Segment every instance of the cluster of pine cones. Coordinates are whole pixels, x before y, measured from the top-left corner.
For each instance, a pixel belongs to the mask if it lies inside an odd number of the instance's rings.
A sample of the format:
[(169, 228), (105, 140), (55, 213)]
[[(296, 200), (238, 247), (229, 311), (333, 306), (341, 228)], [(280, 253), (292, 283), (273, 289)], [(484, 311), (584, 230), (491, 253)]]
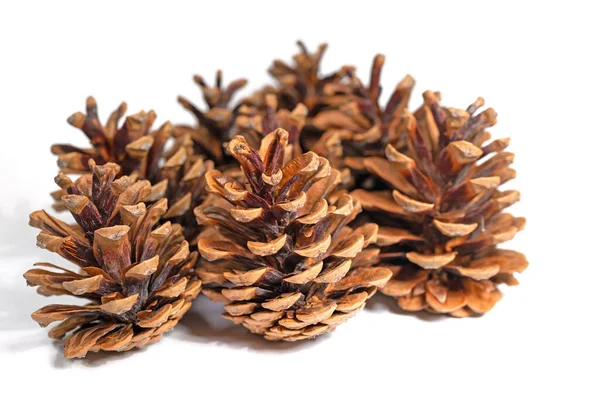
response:
[(126, 103), (121, 104), (102, 125), (94, 98), (87, 98), (85, 113), (74, 113), (67, 121), (88, 136), (89, 149), (61, 143), (51, 147), (59, 162), (54, 209), (70, 211), (76, 223), (68, 224), (42, 210), (31, 213), (30, 224), (40, 230), (36, 244), (77, 265), (77, 272), (45, 262), (24, 274), (27, 282), (43, 295), (68, 295), (87, 300), (85, 305), (47, 305), (31, 315), (42, 327), (58, 321), (49, 334), (51, 338), (64, 340), (65, 357), (85, 357), (89, 352), (130, 350), (157, 341), (180, 320), (200, 293), (224, 304), (224, 317), (269, 340), (298, 341), (329, 332), (359, 312), (377, 291), (395, 298), (400, 309), (465, 317), (487, 313), (501, 297), (498, 284), (518, 285), (513, 274), (527, 268), (526, 258), (518, 252), (497, 248), (524, 228), (525, 221), (503, 210), (520, 199), (517, 190), (500, 191), (500, 185), (515, 177), (507, 139), (493, 139), (487, 129), (496, 123), (496, 113), (479, 98), (465, 109), (441, 106), (440, 93), (425, 91), (421, 105), (413, 112), (407, 108), (415, 81), (409, 75), (399, 82), (387, 103), (380, 103), (380, 78), (385, 57), (375, 56), (367, 84), (358, 78), (354, 67), (346, 66), (327, 76), (318, 71), (326, 44), (311, 53), (301, 42), (291, 64), (276, 59), (269, 70), (275, 82), (232, 105), (232, 97), (247, 83), (243, 78), (224, 85), (219, 71), (214, 87), (196, 75), (206, 105), (199, 107), (181, 97), (178, 101), (198, 119), (195, 126), (165, 124), (153, 128), (156, 113), (143, 111), (126, 116)]

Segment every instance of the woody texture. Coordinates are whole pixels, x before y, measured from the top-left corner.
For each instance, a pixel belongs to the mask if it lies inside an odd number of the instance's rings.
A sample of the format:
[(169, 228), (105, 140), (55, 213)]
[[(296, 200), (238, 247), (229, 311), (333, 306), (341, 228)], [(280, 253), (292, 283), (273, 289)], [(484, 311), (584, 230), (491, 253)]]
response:
[(193, 272), (198, 255), (191, 251), (182, 234), (182, 226), (170, 222), (158, 223), (167, 210), (167, 199), (161, 199), (149, 205), (142, 201), (152, 192), (149, 181), (139, 181), (125, 174), (116, 180), (120, 167), (110, 162), (100, 167), (90, 159), (90, 173), (84, 174), (74, 182), (62, 172), (54, 180), (66, 193), (61, 200), (72, 215), (76, 224), (70, 225), (41, 210), (31, 214), (29, 224), (41, 230), (36, 240), (39, 247), (56, 253), (79, 268), (75, 271), (47, 263), (39, 263), (24, 275), (29, 285), (38, 287), (38, 293), (45, 296), (68, 295), (88, 301), (85, 305), (52, 304), (35, 311), (31, 317), (43, 327), (59, 321), (48, 333), (52, 339), (64, 339), (64, 353), (66, 357), (85, 357), (89, 352), (108, 351), (125, 351), (155, 342), (166, 332), (172, 329), (191, 306), (191, 302), (201, 291), (201, 282)]
[(320, 69), (320, 65), (324, 54), (328, 45), (324, 43), (318, 46), (317, 50), (311, 53), (302, 41), (298, 41), (299, 52), (293, 56), (293, 62), (289, 64), (282, 60), (278, 59), (274, 60), (268, 72), (277, 82), (276, 92), (282, 107), (291, 110), (301, 103), (311, 110), (318, 102), (324, 85), (329, 81), (336, 80), (337, 74), (333, 74), (326, 77), (321, 76)]
[(120, 127), (119, 123), (127, 111), (127, 105), (123, 102), (110, 115), (105, 125), (99, 121), (97, 101), (91, 96), (86, 99), (86, 113), (78, 112), (70, 116), (66, 121), (71, 125), (81, 130), (90, 142), (91, 148), (83, 148), (68, 144), (54, 144), (51, 149), (52, 153), (58, 156), (58, 164), (62, 172), (83, 174), (88, 172), (88, 162), (91, 158), (96, 164), (100, 165), (110, 162), (120, 165), (122, 174), (128, 175), (134, 172), (140, 173), (142, 177), (152, 175), (157, 170), (161, 152), (167, 138), (165, 134), (157, 135), (152, 135), (150, 131), (156, 118), (156, 113), (152, 111), (147, 112), (143, 111), (127, 116)]
[(360, 206), (350, 195), (343, 195), (331, 204), (326, 197), (339, 180), (339, 172), (331, 169), (327, 160), (310, 152), (287, 160), (288, 132), (280, 128), (265, 137), (258, 152), (250, 148), (243, 137), (239, 136), (230, 141), (229, 148), (245, 173), (246, 183), (241, 184), (225, 177), (217, 170), (207, 173), (208, 190), (217, 197), (213, 204), (196, 209), (199, 222), (213, 226), (216, 232), (199, 241), (198, 248), (202, 256), (213, 263), (204, 265), (198, 273), (208, 286), (203, 292), (213, 299), (225, 302), (225, 317), (270, 340), (296, 341), (311, 338), (329, 331), (347, 320), (363, 308), (366, 300), (393, 275), (386, 268), (369, 268), (379, 251), (366, 248), (376, 240), (377, 226), (370, 223), (354, 230), (347, 225), (360, 211)]
[(380, 81), (385, 60), (384, 55), (377, 55), (373, 61), (368, 84), (364, 84), (358, 77), (353, 67), (345, 67), (343, 79), (337, 82), (331, 82), (324, 86), (321, 102), (322, 106), (311, 120), (310, 125), (319, 132), (318, 139), (311, 147), (313, 151), (328, 158), (336, 168), (350, 168), (356, 180), (356, 185), (368, 187), (368, 182), (364, 183), (364, 169), (362, 162), (365, 157), (374, 156), (383, 156), (386, 145), (391, 144), (396, 148), (403, 149), (406, 144), (406, 127), (401, 124), (406, 121), (401, 118), (403, 111), (407, 108), (415, 82), (409, 74), (403, 78), (396, 86), (387, 103), (381, 105), (380, 98), (382, 89)]
[(279, 108), (279, 104), (276, 95), (271, 93), (256, 95), (261, 98), (260, 104), (244, 103), (238, 109), (232, 130), (232, 134), (243, 136), (251, 147), (258, 148), (266, 135), (278, 128), (284, 128), (288, 133), (288, 141), (290, 145), (285, 149), (290, 151), (295, 155), (299, 155), (303, 152), (300, 142), (301, 135), (306, 122), (308, 110), (304, 104), (298, 103), (292, 111), (284, 108)]
[(231, 105), (233, 96), (248, 83), (246, 79), (236, 79), (224, 87), (222, 81), (222, 71), (217, 71), (214, 86), (208, 85), (202, 76), (195, 75), (194, 80), (201, 90), (207, 109), (202, 110), (183, 96), (178, 97), (179, 103), (194, 116), (197, 121), (196, 126), (184, 125), (176, 125), (174, 133), (176, 137), (187, 135), (193, 140), (195, 153), (213, 161), (219, 167), (231, 161), (224, 150), (224, 146), (231, 138), (231, 127), (235, 119), (235, 111), (237, 107)]
[(440, 92), (425, 91), (420, 99), (414, 99), (415, 80), (408, 74), (389, 91), (390, 97), (382, 100), (384, 55), (375, 55), (367, 79), (361, 80), (354, 65), (343, 65), (324, 73), (321, 65), (328, 45), (322, 44), (312, 51), (301, 41), (291, 61), (274, 60), (267, 71), (274, 82), (237, 98), (248, 81), (242, 78), (225, 83), (219, 70), (213, 85), (195, 75), (204, 103), (198, 106), (180, 95), (177, 100), (194, 118), (194, 124), (155, 124), (157, 116), (153, 110), (127, 114), (127, 103), (122, 103), (101, 122), (95, 98), (88, 96), (84, 110), (66, 119), (89, 144), (54, 144), (51, 148), (59, 167), (53, 209), (70, 212), (74, 223), (68, 223), (42, 210), (30, 214), (30, 225), (40, 230), (36, 244), (74, 264), (71, 269), (44, 262), (24, 274), (27, 283), (44, 296), (69, 296), (74, 301), (44, 306), (31, 315), (43, 327), (53, 324), (48, 336), (64, 343), (64, 356), (76, 359), (97, 351), (127, 351), (154, 343), (177, 324), (200, 294), (223, 304), (225, 318), (266, 339), (276, 341), (299, 341), (330, 332), (361, 311), (378, 290), (407, 312), (428, 312), (456, 317), (480, 316), (491, 310), (502, 297), (501, 285), (518, 285), (517, 275), (528, 267), (526, 256), (509, 248), (508, 242), (525, 227), (525, 218), (514, 216), (506, 210), (521, 199), (519, 192), (504, 185), (516, 177), (508, 138), (494, 138), (489, 130), (496, 124), (497, 113), (480, 98), (464, 109), (442, 105)]
[(525, 225), (525, 219), (508, 214), (505, 209), (519, 200), (519, 192), (514, 190), (500, 190), (501, 185), (514, 178), (516, 174), (510, 166), (514, 158), (513, 154), (506, 151), (509, 139), (492, 139), (487, 129), (496, 123), (496, 112), (491, 108), (478, 112), (485, 102), (480, 98), (465, 110), (440, 106), (439, 95), (428, 91), (423, 94), (424, 104), (412, 114), (405, 108), (400, 117), (400, 125), (404, 126), (407, 139), (406, 148), (399, 150), (389, 143), (385, 148), (385, 157), (363, 157), (362, 166), (380, 183), (371, 190), (357, 189), (351, 194), (362, 203), (371, 220), (380, 224), (378, 243), (381, 249), (380, 262), (394, 272), (394, 276), (381, 292), (396, 298), (401, 309), (409, 311), (425, 310), (460, 317), (483, 314), (490, 310), (501, 297), (498, 284), (517, 285), (514, 273), (523, 271), (528, 265), (525, 257), (518, 252), (497, 247), (513, 238)]
[[(91, 148), (82, 148), (67, 144), (54, 144), (51, 149), (54, 154), (58, 155), (58, 164), (62, 173), (73, 174), (84, 174), (89, 172), (88, 164), (91, 160), (98, 165), (115, 162), (119, 167), (118, 176), (125, 175), (147, 180), (152, 184), (151, 193), (147, 196), (151, 201), (166, 197), (170, 208), (162, 215), (163, 219), (183, 226), (185, 238), (194, 244), (202, 228), (195, 223), (193, 211), (206, 197), (204, 174), (214, 167), (214, 162), (206, 157), (195, 153), (192, 137), (189, 133), (174, 134), (174, 130), (170, 122), (166, 122), (155, 130), (151, 130), (157, 114), (153, 111), (142, 111), (125, 117), (123, 123), (119, 125), (127, 110), (127, 105), (123, 102), (116, 110), (112, 112), (104, 125), (100, 122), (96, 100), (89, 96), (86, 102), (86, 113), (77, 112), (67, 119), (69, 123), (83, 132), (90, 142)], [(65, 210), (62, 198), (68, 193), (62, 188), (52, 193), (56, 202), (53, 207), (58, 210)]]

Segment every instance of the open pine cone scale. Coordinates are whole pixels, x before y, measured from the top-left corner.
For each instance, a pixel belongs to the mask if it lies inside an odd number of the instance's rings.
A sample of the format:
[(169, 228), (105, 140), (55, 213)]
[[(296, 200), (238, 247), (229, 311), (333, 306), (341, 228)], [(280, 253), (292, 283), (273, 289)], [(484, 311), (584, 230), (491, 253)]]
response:
[[(250, 148), (242, 137), (236, 137), (230, 144), (231, 152), (241, 165), (248, 180), (247, 187), (223, 177), (217, 170), (207, 174), (208, 190), (228, 202), (216, 202), (217, 206), (197, 208), (198, 221), (211, 224), (218, 230), (218, 234), (199, 240), (198, 248), (204, 258), (218, 263), (206, 265), (199, 271), (199, 275), (214, 286), (204, 291), (209, 297), (226, 302), (226, 317), (271, 340), (295, 341), (313, 337), (328, 331), (346, 320), (360, 310), (369, 297), (390, 278), (391, 272), (384, 268), (360, 268), (370, 260), (355, 256), (376, 239), (377, 225), (371, 224), (353, 230), (346, 225), (360, 212), (360, 205), (348, 195), (341, 196), (334, 205), (327, 202), (327, 195), (339, 181), (339, 172), (331, 169), (327, 161), (313, 153), (306, 153), (284, 164), (284, 156), (288, 136), (285, 130), (279, 129), (264, 139), (260, 154)], [(378, 252), (370, 252), (371, 263)], [(358, 264), (352, 265), (355, 257)]]

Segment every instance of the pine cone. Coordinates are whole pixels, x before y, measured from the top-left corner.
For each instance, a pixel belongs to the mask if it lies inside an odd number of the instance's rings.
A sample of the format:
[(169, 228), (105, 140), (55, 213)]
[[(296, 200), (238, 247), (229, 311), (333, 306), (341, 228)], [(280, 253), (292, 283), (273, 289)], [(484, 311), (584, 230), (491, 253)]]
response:
[(148, 112), (142, 111), (126, 117), (124, 123), (119, 127), (119, 120), (126, 114), (127, 106), (124, 101), (116, 110), (112, 112), (105, 126), (99, 122), (96, 100), (91, 96), (86, 99), (86, 114), (78, 112), (67, 119), (68, 123), (82, 131), (91, 142), (92, 148), (81, 148), (68, 144), (55, 144), (51, 147), (51, 151), (58, 156), (58, 164), (62, 172), (67, 173), (83, 174), (88, 172), (88, 160), (94, 160), (99, 166), (111, 162), (118, 164), (121, 168), (121, 173), (127, 175), (137, 172), (141, 177), (150, 176), (156, 173), (165, 143), (168, 137), (166, 131), (170, 129), (167, 123), (154, 133), (149, 132), (157, 114), (153, 111)]
[[(67, 120), (73, 125), (79, 128), (86, 134), (94, 147), (90, 149), (82, 149), (66, 144), (54, 144), (51, 151), (59, 156), (58, 162), (62, 172), (80, 174), (89, 172), (88, 163), (91, 159), (100, 166), (110, 162), (118, 164), (120, 168), (120, 174), (131, 175), (147, 180), (154, 185), (146, 201), (154, 201), (166, 196), (170, 206), (162, 218), (183, 225), (186, 239), (193, 243), (201, 228), (195, 222), (193, 210), (206, 198), (204, 173), (214, 167), (213, 162), (194, 155), (193, 142), (188, 134), (181, 134), (167, 150), (165, 146), (172, 133), (172, 126), (168, 121), (156, 131), (151, 132), (152, 124), (156, 117), (154, 110), (147, 113), (142, 111), (134, 115), (126, 117), (124, 125), (118, 127), (119, 121), (126, 112), (126, 103), (122, 103), (117, 110), (113, 112), (105, 126), (99, 122), (96, 102), (93, 97), (87, 97), (87, 114), (75, 113)], [(62, 201), (63, 196), (69, 193), (63, 188), (51, 193), (56, 202), (53, 206), (56, 210), (64, 210), (65, 206)]]
[(266, 136), (259, 153), (250, 148), (243, 137), (237, 136), (229, 144), (230, 151), (239, 162), (248, 180), (246, 187), (224, 177), (217, 170), (207, 173), (208, 190), (220, 198), (214, 205), (197, 208), (198, 222), (211, 224), (218, 229), (218, 234), (200, 240), (198, 244), (199, 251), (205, 259), (217, 262), (205, 265), (199, 274), (205, 281), (217, 287), (204, 290), (211, 299), (227, 302), (225, 317), (270, 340), (295, 341), (314, 337), (332, 329), (362, 309), (366, 300), (391, 277), (391, 272), (384, 268), (369, 268), (379, 252), (375, 249), (363, 249), (374, 241), (377, 235), (377, 225), (369, 224), (357, 229), (352, 229), (346, 225), (360, 212), (360, 205), (347, 194), (340, 197), (334, 205), (327, 202), (327, 195), (339, 180), (339, 172), (330, 168), (327, 160), (310, 151), (284, 164), (285, 147), (288, 143), (288, 133), (281, 128)]
[(195, 223), (194, 209), (205, 201), (207, 196), (205, 174), (214, 168), (214, 162), (193, 154), (193, 148), (189, 136), (185, 135), (176, 139), (171, 153), (165, 153), (166, 160), (159, 169), (157, 174), (149, 179), (152, 184), (151, 193), (143, 200), (152, 202), (164, 197), (168, 200), (169, 207), (161, 219), (182, 225), (184, 237), (191, 245), (195, 246), (199, 235), (204, 228)]
[(408, 75), (399, 83), (385, 106), (379, 105), (379, 98), (381, 93), (380, 78), (385, 59), (384, 55), (377, 55), (373, 61), (369, 85), (365, 86), (356, 75), (354, 68), (345, 68), (348, 79), (326, 85), (321, 100), (323, 104), (317, 115), (312, 118), (310, 125), (321, 132), (319, 140), (310, 147), (317, 154), (327, 157), (335, 168), (350, 167), (357, 173), (363, 172), (362, 159), (369, 156), (382, 156), (386, 145), (391, 144), (398, 148), (404, 147), (406, 141), (405, 128), (402, 124), (401, 117), (403, 110), (407, 107), (414, 84), (414, 79)]
[(391, 189), (368, 191), (359, 189), (351, 193), (370, 213), (371, 220), (380, 223), (378, 242), (382, 249), (381, 263), (393, 270), (394, 276), (381, 292), (397, 298), (401, 309), (412, 311), (425, 310), (461, 317), (484, 313), (490, 310), (502, 296), (496, 285), (503, 282), (513, 286), (519, 282), (512, 275), (527, 268), (526, 258), (518, 252), (496, 248), (498, 244), (508, 241), (525, 226), (525, 219), (503, 212), (505, 208), (518, 201), (520, 196), (516, 190), (500, 191), (497, 187), (516, 176), (515, 171), (510, 168), (514, 155), (503, 150), (508, 146), (509, 139), (501, 139), (485, 144), (492, 137), (485, 129), (496, 124), (496, 112), (490, 108), (480, 113), (476, 112), (485, 102), (480, 98), (465, 110), (441, 107), (437, 95), (427, 91), (424, 95), (425, 104), (413, 114), (405, 110), (402, 116), (402, 125), (407, 127), (408, 149), (405, 155), (389, 145), (385, 148), (386, 159), (378, 157), (365, 158), (364, 165), (370, 173), (387, 184)]
[[(274, 60), (272, 65), (268, 71), (271, 75), (278, 83), (277, 88), (280, 106), (285, 109), (292, 110), (300, 103), (304, 104), (311, 111), (320, 101), (323, 89), (327, 83), (338, 82), (344, 75), (342, 70), (328, 76), (323, 77), (320, 73), (320, 64), (324, 53), (327, 47), (326, 43), (321, 44), (314, 53), (310, 53), (302, 41), (298, 41), (297, 44), (301, 51), (293, 56), (294, 64), (290, 65), (281, 60)], [(265, 90), (270, 91), (270, 87)]]
[(172, 329), (189, 308), (201, 290), (201, 281), (192, 273), (198, 256), (196, 252), (189, 253), (188, 243), (183, 239), (181, 226), (167, 222), (157, 227), (157, 222), (167, 210), (167, 199), (162, 199), (148, 208), (142, 201), (151, 191), (150, 183), (126, 176), (116, 179), (120, 167), (112, 163), (97, 167), (92, 159), (89, 164), (93, 174), (82, 175), (75, 183), (61, 172), (55, 181), (69, 193), (62, 199), (77, 223), (70, 225), (51, 216), (42, 210), (31, 213), (29, 224), (39, 229), (38, 246), (54, 252), (81, 267), (81, 272), (75, 272), (47, 263), (35, 264), (46, 268), (33, 269), (23, 274), (30, 286), (38, 286), (38, 293), (45, 295), (72, 295), (89, 301), (88, 305), (48, 305), (33, 313), (32, 318), (42, 326), (62, 320), (49, 334), (51, 338), (60, 339), (66, 336), (64, 351), (66, 357), (85, 357), (89, 351), (124, 351), (158, 341), (163, 333)]
[(188, 100), (181, 96), (178, 97), (178, 101), (197, 118), (197, 126), (193, 127), (184, 125), (175, 126), (175, 136), (189, 134), (195, 145), (195, 153), (205, 156), (214, 161), (217, 166), (225, 165), (229, 161), (223, 150), (223, 144), (231, 140), (230, 129), (234, 119), (234, 109), (229, 105), (235, 93), (248, 84), (246, 79), (238, 79), (232, 82), (223, 89), (222, 84), (222, 72), (218, 71), (216, 75), (215, 87), (210, 87), (199, 74), (194, 76), (194, 80), (201, 88), (205, 102), (208, 107), (208, 111), (202, 111)]

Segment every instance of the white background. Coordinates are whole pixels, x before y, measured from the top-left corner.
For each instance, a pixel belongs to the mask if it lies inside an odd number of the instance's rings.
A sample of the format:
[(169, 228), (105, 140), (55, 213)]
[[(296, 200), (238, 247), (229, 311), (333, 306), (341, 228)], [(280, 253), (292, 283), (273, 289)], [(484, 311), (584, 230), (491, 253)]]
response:
[[(0, 14), (0, 399), (19, 395), (46, 398), (206, 398), (399, 398), (481, 399), (486, 398), (598, 398), (599, 350), (598, 172), (600, 64), (597, 59), (600, 34), (594, 2), (532, 3), (436, 1), (292, 2), (117, 2), (2, 1)], [(464, 320), (400, 314), (391, 301), (376, 296), (365, 311), (330, 335), (301, 345), (271, 344), (219, 319), (219, 307), (201, 299), (175, 331), (150, 348), (125, 354), (93, 356), (86, 360), (64, 360), (59, 344), (53, 344), (28, 315), (48, 301), (26, 286), (21, 274), (37, 261), (59, 262), (58, 258), (35, 247), (35, 230), (27, 226), (29, 211), (49, 207), (56, 165), (48, 149), (53, 142), (85, 143), (83, 135), (64, 121), (73, 112), (83, 110), (87, 94), (96, 96), (102, 120), (124, 99), (132, 112), (153, 107), (162, 121), (192, 122), (192, 117), (175, 102), (179, 93), (200, 104), (201, 96), (191, 77), (196, 72), (211, 80), (217, 68), (223, 68), (226, 82), (242, 76), (251, 79), (246, 93), (269, 81), (266, 70), (274, 57), (290, 60), (299, 37), (313, 50), (322, 40), (330, 43), (322, 66), (325, 73), (345, 64), (355, 64), (365, 80), (373, 57), (378, 51), (387, 55), (383, 74), (384, 100), (404, 74), (411, 73), (418, 82), (411, 106), (415, 108), (424, 89), (441, 90), (444, 104), (464, 108), (480, 95), (499, 113), (499, 123), (492, 131), (495, 137), (511, 137), (518, 177), (510, 186), (522, 191), (522, 200), (510, 212), (528, 217), (528, 226), (510, 246), (527, 254), (531, 267), (520, 276), (521, 286), (504, 290), (505, 298), (485, 317)]]

